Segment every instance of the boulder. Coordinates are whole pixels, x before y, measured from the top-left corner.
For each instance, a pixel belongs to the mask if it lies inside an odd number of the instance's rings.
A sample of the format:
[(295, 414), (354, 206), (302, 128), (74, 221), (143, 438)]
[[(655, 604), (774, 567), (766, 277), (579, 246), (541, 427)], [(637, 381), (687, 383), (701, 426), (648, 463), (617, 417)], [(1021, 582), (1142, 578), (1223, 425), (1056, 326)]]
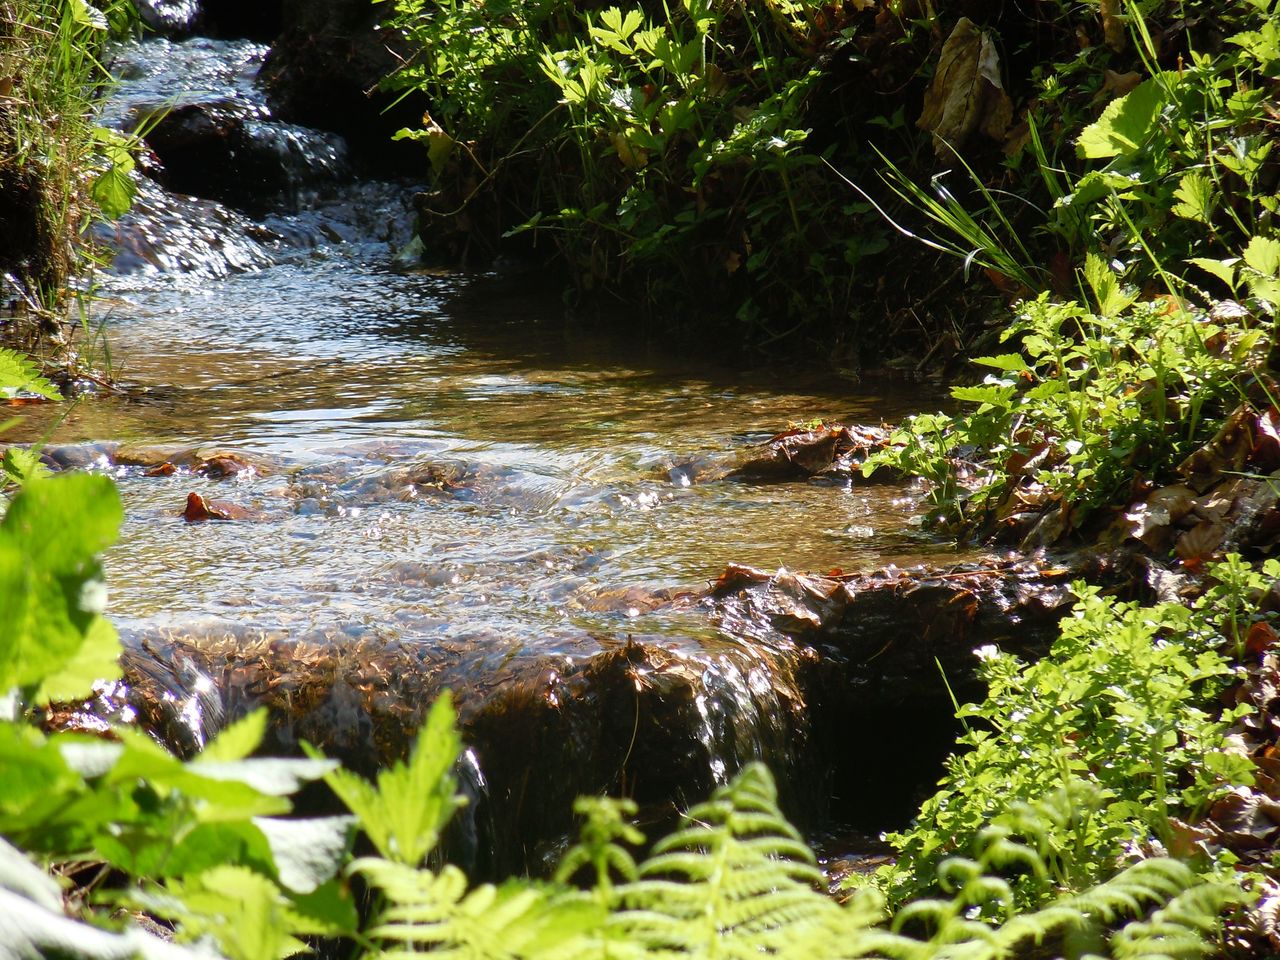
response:
[(378, 26), (388, 8), (362, 0), (283, 0), (282, 28), (261, 71), (273, 111), (284, 120), (343, 134), (357, 155), (380, 171), (421, 172), (425, 157), (417, 145), (407, 142), (393, 143), (390, 138), (398, 129), (419, 124), (426, 105), (424, 98), (411, 96), (393, 106), (396, 97), (378, 90), (379, 81), (391, 74), (410, 52), (396, 32)]

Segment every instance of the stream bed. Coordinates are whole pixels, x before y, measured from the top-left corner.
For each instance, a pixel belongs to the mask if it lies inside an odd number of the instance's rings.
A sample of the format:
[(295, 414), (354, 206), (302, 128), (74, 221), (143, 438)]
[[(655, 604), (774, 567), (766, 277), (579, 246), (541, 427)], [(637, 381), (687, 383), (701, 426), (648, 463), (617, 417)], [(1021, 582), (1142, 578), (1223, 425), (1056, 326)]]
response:
[[(765, 484), (729, 479), (698, 482), (681, 464), (733, 454), (811, 417), (874, 424), (918, 409), (928, 398), (788, 371), (738, 369), (566, 318), (557, 294), (518, 269), (465, 275), (424, 271), (395, 258), (410, 236), (409, 198), (416, 185), (352, 179), (333, 137), (273, 125), (251, 84), (260, 45), (199, 39), (143, 41), (121, 53), (126, 78), (107, 118), (123, 125), (182, 82), (189, 100), (246, 115), (303, 168), (253, 214), (142, 182), (139, 206), (106, 238), (120, 250), (114, 271), (102, 277), (101, 334), (89, 344), (126, 390), (63, 408), (32, 409), (13, 439), (46, 440), (56, 462), (112, 472), (127, 508), (122, 538), (106, 559), (112, 610), (137, 672), (149, 675), (193, 750), (228, 717), (265, 701), (280, 715), (307, 696), (306, 664), (325, 662), (323, 692), (278, 725), (277, 747), (292, 750), (303, 734), (356, 765), (403, 750), (375, 716), (417, 717), (430, 693), (448, 685), (458, 691), (475, 792), (493, 801), (472, 818), (465, 860), (490, 873), (537, 868), (569, 813), (552, 809), (583, 790), (627, 790), (654, 805), (680, 806), (754, 757), (795, 778), (783, 798), (816, 831), (840, 826), (840, 790), (878, 790), (877, 783), (835, 785), (820, 769), (830, 757), (793, 757), (815, 739), (805, 703), (817, 688), (811, 651), (740, 632), (696, 603), (671, 602), (704, 591), (732, 564), (801, 571), (864, 570), (957, 558), (919, 530), (917, 489), (831, 480)], [(192, 495), (230, 505), (232, 520), (191, 522), (183, 516)], [(571, 696), (598, 700), (593, 712), (560, 728), (545, 717)], [(308, 709), (350, 736), (324, 735), (299, 717)], [(824, 734), (825, 751), (840, 750), (840, 736), (879, 738), (880, 730)], [(556, 784), (535, 798), (530, 765)], [(290, 670), (297, 672), (288, 708), (276, 693)], [(616, 704), (600, 691), (621, 685), (631, 691)], [(391, 679), (367, 680), (372, 663)], [(924, 750), (934, 764), (945, 741)]]

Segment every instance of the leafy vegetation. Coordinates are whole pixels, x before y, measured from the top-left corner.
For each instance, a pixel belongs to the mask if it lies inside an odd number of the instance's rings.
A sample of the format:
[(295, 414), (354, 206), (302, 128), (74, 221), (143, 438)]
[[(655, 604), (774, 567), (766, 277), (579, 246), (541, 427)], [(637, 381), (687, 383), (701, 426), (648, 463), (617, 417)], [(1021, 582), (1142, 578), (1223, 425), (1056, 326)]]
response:
[(137, 16), (129, 0), (106, 0), (95, 5), (85, 0), (12, 0), (0, 5), (0, 218), (7, 226), (0, 243), (0, 291), (20, 303), (19, 323), (8, 332), (14, 343), (29, 350), (45, 335), (61, 332), (66, 313), (69, 280), (80, 275), (91, 258), (85, 233), (93, 215), (120, 216), (132, 202), (133, 145), (127, 138), (94, 123), (94, 103), (109, 77), (99, 58), (108, 39), (131, 28)]
[(640, 292), (649, 303), (700, 310), (728, 295), (750, 335), (760, 340), (776, 337), (805, 316), (848, 317), (853, 280), (864, 257), (885, 247), (880, 229), (853, 231), (841, 227), (860, 204), (834, 190), (817, 152), (806, 148), (820, 81), (820, 51), (838, 49), (853, 34), (852, 13), (842, 7), (778, 0), (736, 5), (690, 0), (673, 5), (591, 8), (569, 1), (476, 3), (465, 0), (396, 0), (391, 21), (421, 53), (389, 80), (393, 88), (423, 90), (433, 105), (423, 128), (399, 134), (425, 143), (438, 188), (428, 207), (424, 239), (436, 246), (453, 233), (457, 253), (492, 255), (500, 232), (526, 233), (534, 244), (551, 245), (581, 291)]
[[(24, 718), (25, 706), (50, 696), (81, 697), (112, 673), (119, 642), (102, 614), (101, 568), (95, 556), (116, 537), (120, 500), (107, 477), (71, 473), (25, 478), (0, 525), (0, 577), (19, 578), (0, 592), (21, 608), (0, 620), (0, 686), (10, 690), (0, 743), (0, 957), (181, 958), (215, 955), (234, 960), (273, 960), (303, 950), (309, 938), (349, 938), (371, 958), (425, 952), (481, 958), (613, 956), (995, 958), (1045, 940), (1110, 956), (1197, 956), (1207, 952), (1221, 910), (1243, 897), (1234, 884), (1207, 881), (1184, 862), (1153, 856), (1122, 867), (1111, 854), (1117, 816), (1116, 796), (1133, 797), (1132, 808), (1160, 799), (1161, 774), (1196, 758), (1217, 728), (1189, 705), (1189, 688), (1222, 675), (1222, 661), (1175, 647), (1150, 675), (1134, 651), (1151, 636), (1131, 623), (1132, 644), (1097, 681), (1118, 708), (1094, 727), (1096, 742), (1076, 741), (1086, 755), (1062, 765), (1061, 790), (1040, 799), (1032, 768), (990, 813), (949, 823), (957, 840), (946, 858), (915, 857), (938, 897), (913, 900), (891, 915), (876, 890), (861, 890), (839, 903), (827, 894), (813, 854), (779, 812), (772, 778), (762, 765), (749, 765), (638, 862), (628, 848), (640, 840), (625, 802), (584, 799), (582, 840), (568, 851), (555, 881), (473, 885), (456, 866), (427, 866), (443, 827), (463, 801), (452, 772), (461, 748), (448, 695), (438, 698), (410, 756), (368, 782), (313, 753), (308, 759), (253, 758), (268, 723), (260, 710), (225, 728), (193, 761), (181, 762), (137, 730), (117, 729), (108, 740), (77, 733), (42, 733)], [(354, 816), (290, 819), (290, 794), (322, 777)], [(1105, 602), (1087, 593), (1078, 631), (1065, 631), (1063, 645), (1104, 662), (1091, 640)], [(1022, 768), (977, 737), (984, 780)], [(1024, 695), (1012, 662), (992, 660), (995, 697)], [(1236, 607), (1250, 584), (1239, 582), (1220, 591), (1218, 613), (1243, 629)], [(1080, 779), (1101, 752), (1122, 760), (1113, 778)], [(362, 925), (349, 881), (359, 876), (375, 894)], [(1072, 728), (1069, 717), (1041, 740), (1055, 757)], [(157, 939), (136, 922), (144, 914), (167, 925), (173, 941)], [(1182, 750), (1165, 754), (1173, 724), (1191, 725)], [(358, 826), (376, 853), (352, 859), (352, 839)], [(1207, 782), (1184, 789), (1184, 799), (1206, 796)], [(1188, 682), (1173, 687), (1161, 671), (1171, 667)], [(22, 369), (0, 386), (30, 382)]]

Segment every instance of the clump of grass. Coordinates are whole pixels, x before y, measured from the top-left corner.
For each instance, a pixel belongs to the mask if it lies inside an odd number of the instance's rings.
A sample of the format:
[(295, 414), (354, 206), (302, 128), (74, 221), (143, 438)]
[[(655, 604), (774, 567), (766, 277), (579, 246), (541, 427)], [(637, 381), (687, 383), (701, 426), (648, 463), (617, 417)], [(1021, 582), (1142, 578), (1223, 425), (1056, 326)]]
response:
[(93, 213), (102, 204), (103, 179), (92, 174), (104, 166), (116, 173), (107, 187), (119, 187), (119, 139), (93, 124), (94, 105), (109, 78), (100, 57), (112, 33), (127, 29), (135, 15), (128, 0), (104, 0), (96, 7), (83, 0), (0, 0), (0, 219), (7, 227), (0, 235), (0, 308), (12, 315), (0, 331), (11, 344), (32, 352), (64, 329), (69, 306), (68, 284), (90, 261), (85, 232)]

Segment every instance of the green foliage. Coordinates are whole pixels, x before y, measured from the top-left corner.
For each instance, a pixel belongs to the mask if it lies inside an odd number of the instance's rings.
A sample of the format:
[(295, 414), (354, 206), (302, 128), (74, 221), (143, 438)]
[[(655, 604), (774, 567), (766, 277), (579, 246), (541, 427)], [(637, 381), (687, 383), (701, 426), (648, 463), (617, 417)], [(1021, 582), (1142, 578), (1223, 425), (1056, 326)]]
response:
[(966, 728), (937, 793), (925, 802), (911, 829), (889, 837), (903, 856), (882, 878), (895, 903), (928, 891), (945, 858), (982, 835), (987, 823), (1008, 824), (1003, 811), (1041, 796), (1048, 784), (1091, 791), (1100, 804), (1065, 804), (1045, 820), (1038, 851), (1045, 873), (1027, 872), (1011, 887), (1019, 903), (1038, 905), (1049, 890), (1082, 891), (1111, 872), (1118, 851), (1172, 847), (1174, 814), (1201, 811), (1227, 785), (1252, 782), (1250, 762), (1220, 749), (1233, 715), (1211, 712), (1205, 707), (1232, 674), (1220, 628), (1239, 615), (1242, 581), (1226, 564), (1215, 568), (1223, 582), (1192, 609), (1174, 603), (1143, 607), (1102, 597), (1097, 589), (1077, 584), (1078, 604), (1046, 658), (1030, 665), (993, 649), (983, 649), (980, 674), (989, 687), (985, 701), (959, 709)]
[(411, 867), (416, 867), (437, 844), (439, 833), (465, 799), (456, 793), (456, 782), (450, 772), (460, 749), (450, 697), (446, 692), (435, 701), (407, 763), (399, 762), (379, 772), (376, 787), (352, 772), (340, 769), (332, 771), (326, 778), (326, 782), (359, 820), (370, 840), (384, 858)]
[[(1167, 479), (1184, 458), (1212, 438), (1225, 414), (1237, 404), (1271, 334), (1273, 322), (1245, 316), (1219, 321), (1170, 299), (1138, 302), (1100, 258), (1088, 258), (1082, 276), (1097, 305), (1093, 310), (1075, 301), (1060, 302), (1045, 294), (1022, 304), (1016, 320), (1002, 333), (1001, 341), (1018, 343), (1021, 351), (974, 361), (992, 371), (980, 385), (953, 388), (951, 397), (970, 406), (970, 412), (950, 418), (924, 414), (907, 420), (894, 434), (890, 446), (867, 461), (865, 473), (887, 464), (931, 481), (931, 497), (941, 514), (969, 529), (987, 527), (1019, 510), (1055, 506), (1071, 511), (1070, 526), (1079, 526), (1092, 510), (1125, 495), (1138, 475), (1156, 481)], [(981, 461), (960, 484), (951, 451), (964, 448)]]
[(686, 306), (701, 289), (697, 304), (736, 305), (740, 318), (767, 334), (773, 316), (793, 322), (848, 314), (850, 274), (862, 258), (886, 246), (878, 229), (841, 230), (855, 208), (833, 192), (817, 155), (806, 148), (820, 71), (819, 34), (846, 40), (854, 30), (837, 9), (808, 0), (756, 0), (739, 6), (692, 0), (661, 6), (587, 8), (571, 1), (473, 3), (468, 0), (397, 0), (391, 21), (420, 53), (388, 81), (393, 88), (426, 92), (432, 108), (423, 128), (399, 134), (424, 143), (447, 209), (474, 219), (491, 192), (509, 209), (501, 226), (554, 245), (583, 290), (608, 288), (640, 290), (651, 300)]
[(0, 77), (5, 79), (4, 97), (0, 97), (0, 189), (16, 199), (12, 210), (24, 212), (15, 228), (25, 233), (15, 261), (0, 264), (26, 303), (34, 304), (33, 330), (19, 330), (33, 346), (38, 336), (38, 323), (64, 319), (68, 280), (94, 261), (85, 233), (92, 216), (117, 217), (130, 207), (135, 190), (131, 176), (136, 141), (92, 124), (95, 105), (110, 79), (101, 58), (110, 38), (128, 32), (139, 22), (131, 0), (15, 0), (0, 9)]
[(6, 642), (0, 650), (0, 692), (16, 687), (41, 700), (87, 695), (93, 681), (117, 676), (118, 643), (113, 626), (104, 618), (105, 586), (97, 554), (115, 540), (122, 515), (118, 494), (109, 478), (80, 474), (31, 479), (12, 502), (0, 526), (0, 624), (4, 624)]

